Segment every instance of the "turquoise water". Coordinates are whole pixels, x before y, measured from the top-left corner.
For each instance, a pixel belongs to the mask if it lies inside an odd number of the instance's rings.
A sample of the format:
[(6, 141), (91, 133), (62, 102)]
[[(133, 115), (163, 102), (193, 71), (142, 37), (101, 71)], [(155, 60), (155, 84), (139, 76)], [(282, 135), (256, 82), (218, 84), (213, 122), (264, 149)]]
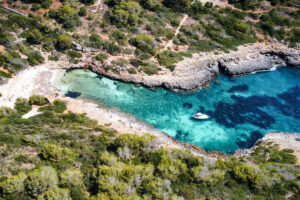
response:
[[(249, 148), (260, 138), (269, 131), (300, 132), (300, 70), (288, 68), (282, 68), (275, 71), (237, 77), (229, 77), (221, 75), (212, 82), (209, 87), (190, 93), (176, 93), (160, 88), (154, 91), (148, 89), (143, 87), (111, 80), (107, 78), (101, 77), (94, 73), (81, 70), (76, 70), (65, 73), (61, 80), (57, 86), (61, 93), (75, 98), (80, 97), (102, 102), (108, 107), (119, 107), (123, 112), (131, 113), (138, 118), (147, 122), (177, 139), (197, 145), (207, 150), (217, 150), (226, 153), (231, 153), (240, 148)], [(190, 117), (197, 111), (205, 112), (212, 117), (208, 120), (198, 121)]]

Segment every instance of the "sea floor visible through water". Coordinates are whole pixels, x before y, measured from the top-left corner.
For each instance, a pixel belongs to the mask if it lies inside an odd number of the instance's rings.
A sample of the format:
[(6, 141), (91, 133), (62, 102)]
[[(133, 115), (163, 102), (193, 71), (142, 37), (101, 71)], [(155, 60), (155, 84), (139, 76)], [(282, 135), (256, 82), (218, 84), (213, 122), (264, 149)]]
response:
[[(185, 92), (177, 93), (161, 88), (154, 90), (132, 84), (120, 82), (99, 76), (93, 72), (81, 70), (74, 70), (66, 73), (56, 84), (57, 89), (64, 95), (76, 98), (88, 99), (103, 103), (108, 107), (117, 107), (124, 112), (133, 114), (137, 118), (146, 122), (163, 131), (169, 135), (179, 140), (197, 145), (207, 150), (217, 150), (226, 153), (232, 153), (238, 149), (248, 148), (254, 145), (257, 140), (267, 133), (276, 131), (285, 132), (296, 132), (300, 133), (300, 70), (291, 68), (280, 68), (275, 71), (232, 77), (221, 75), (211, 82), (209, 86), (203, 89), (192, 92)], [(191, 115), (199, 111), (212, 117), (206, 120), (194, 120)]]

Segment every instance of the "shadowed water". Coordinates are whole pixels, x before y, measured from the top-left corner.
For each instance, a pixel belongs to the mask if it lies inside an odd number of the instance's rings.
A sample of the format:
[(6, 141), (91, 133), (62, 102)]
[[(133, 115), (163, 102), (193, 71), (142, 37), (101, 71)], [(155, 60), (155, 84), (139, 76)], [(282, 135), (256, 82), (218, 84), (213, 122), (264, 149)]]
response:
[[(207, 150), (218, 150), (228, 154), (239, 148), (249, 148), (268, 131), (300, 132), (300, 70), (288, 68), (283, 68), (275, 71), (237, 77), (229, 77), (221, 75), (213, 81), (207, 88), (190, 93), (175, 93), (161, 88), (154, 91), (141, 87), (112, 80), (99, 76), (94, 73), (81, 70), (76, 70), (66, 73), (62, 79), (57, 84), (58, 89), (60, 89), (62, 94), (72, 97), (86, 98), (105, 103), (109, 107), (119, 107), (122, 111), (133, 114), (138, 118), (147, 122), (177, 139), (195, 144)], [(190, 117), (197, 111), (205, 113), (211, 116), (211, 119), (200, 121)]]

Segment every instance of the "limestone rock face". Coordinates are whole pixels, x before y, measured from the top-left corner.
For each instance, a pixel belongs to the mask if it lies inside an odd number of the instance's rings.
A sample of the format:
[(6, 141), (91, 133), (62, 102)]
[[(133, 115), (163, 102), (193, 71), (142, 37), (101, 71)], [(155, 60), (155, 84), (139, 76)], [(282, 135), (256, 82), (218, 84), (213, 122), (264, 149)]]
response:
[[(214, 52), (203, 52), (198, 54), (194, 54), (192, 58), (186, 58), (178, 63), (174, 71), (171, 71), (163, 67), (158, 73), (159, 74), (148, 75), (142, 72), (138, 72), (135, 74), (130, 74), (127, 70), (133, 66), (129, 64), (114, 70), (114, 73), (110, 70), (105, 70), (105, 66), (100, 62), (96, 61), (90, 56), (85, 56), (85, 61), (80, 62), (75, 66), (71, 66), (71, 68), (88, 68), (97, 73), (111, 78), (125, 82), (139, 84), (150, 88), (161, 87), (176, 91), (181, 90), (194, 90), (205, 86), (218, 75), (220, 71), (228, 75), (239, 75), (262, 71), (270, 70), (276, 66), (285, 66), (300, 67), (300, 50), (289, 48), (285, 45), (275, 42), (270, 44), (260, 43), (242, 46), (236, 51), (232, 51), (228, 54), (226, 53), (214, 54)], [(93, 53), (95, 49), (83, 47), (79, 44), (73, 43), (77, 50), (84, 52), (88, 52)], [(110, 60), (105, 64), (109, 64)]]
[(157, 74), (151, 75), (146, 75), (141, 73), (133, 74), (128, 73), (126, 70), (120, 70), (119, 73), (114, 73), (111, 71), (106, 71), (101, 63), (93, 61), (88, 65), (83, 65), (79, 64), (75, 66), (74, 65), (70, 68), (88, 68), (97, 73), (103, 75), (112, 79), (119, 80), (125, 82), (139, 84), (150, 88), (163, 87), (174, 91), (181, 90), (192, 90), (197, 89), (202, 87), (211, 81), (214, 77), (218, 76), (219, 72), (219, 64), (217, 60), (211, 60), (203, 62), (196, 63), (198, 62), (189, 63), (187, 62), (185, 66), (178, 67), (172, 72), (168, 71), (170, 70), (161, 71)]
[(275, 63), (274, 59), (272, 57), (261, 55), (257, 56), (259, 57), (253, 59), (247, 60), (229, 59), (225, 60), (221, 59), (219, 62), (220, 69), (225, 73), (229, 75), (234, 75), (245, 74), (258, 71), (269, 70), (273, 67), (274, 67)]
[(293, 66), (300, 67), (300, 55), (298, 54), (287, 54), (285, 57), (285, 61), (286, 61), (288, 65)]

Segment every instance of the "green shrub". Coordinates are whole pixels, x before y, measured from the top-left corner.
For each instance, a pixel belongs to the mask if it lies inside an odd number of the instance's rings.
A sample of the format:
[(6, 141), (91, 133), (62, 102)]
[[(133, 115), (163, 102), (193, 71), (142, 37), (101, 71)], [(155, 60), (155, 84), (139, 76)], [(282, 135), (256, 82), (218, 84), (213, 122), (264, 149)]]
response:
[(292, 43), (294, 44), (296, 43), (300, 43), (300, 29), (298, 28), (293, 28), (290, 32), (290, 36), (288, 40)]
[(90, 13), (89, 13), (87, 17), (87, 20), (92, 20), (94, 17), (94, 15)]
[(175, 64), (179, 61), (183, 60), (183, 56), (179, 53), (168, 50), (164, 50), (166, 51), (160, 52), (157, 56), (157, 57), (159, 64), (165, 66), (172, 71), (173, 71), (175, 67), (174, 64)]
[(108, 56), (106, 55), (108, 54), (100, 53), (96, 55), (95, 58), (97, 60), (102, 62), (103, 63), (107, 58)]
[(24, 182), (26, 178), (27, 177), (25, 173), (20, 173), (19, 175), (13, 176), (2, 182), (0, 182), (0, 187), (3, 194), (16, 194), (24, 191)]
[(121, 4), (117, 6), (114, 7), (110, 16), (110, 20), (112, 24), (114, 24), (119, 27), (127, 27), (132, 26), (130, 27), (137, 25), (139, 19), (139, 15), (141, 12), (141, 8), (138, 2), (132, 1), (124, 1), (126, 2), (121, 2)]
[(141, 65), (141, 70), (147, 74), (147, 75), (151, 75), (156, 74), (158, 73), (159, 69), (157, 66), (151, 65), (143, 65), (142, 67)]
[(65, 5), (61, 5), (56, 12), (55, 15), (56, 20), (60, 23), (63, 23), (67, 21), (67, 20), (74, 19), (77, 15), (76, 9), (71, 7), (67, 4), (63, 4)]
[(67, 52), (67, 55), (73, 59), (77, 58), (81, 58), (82, 56), (83, 55), (79, 52), (72, 50), (71, 50)]
[(285, 149), (281, 150), (284, 151), (286, 153), (294, 153), (294, 150), (292, 149)]
[(68, 189), (55, 187), (50, 189), (44, 193), (40, 195), (39, 194), (37, 199), (42, 200), (57, 200), (55, 199), (60, 200), (60, 199), (67, 200), (73, 200), (70, 197), (70, 191)]
[(86, 44), (87, 46), (97, 48), (99, 49), (102, 48), (103, 44), (103, 42), (99, 35), (95, 33), (92, 33), (89, 38), (89, 40)]
[(108, 53), (112, 55), (116, 55), (116, 54), (121, 52), (121, 51), (120, 47), (115, 44), (111, 42), (104, 41), (102, 45), (103, 45), (103, 49), (108, 52)]
[(83, 175), (80, 170), (74, 169), (69, 169), (60, 174), (60, 183), (65, 187), (76, 187), (83, 186)]
[(15, 104), (15, 109), (16, 109), (18, 113), (23, 114), (25, 114), (29, 112), (32, 108), (32, 107), (29, 103), (27, 99), (23, 98), (17, 98)]
[(45, 166), (41, 167), (32, 171), (33, 172), (28, 173), (27, 179), (25, 181), (25, 187), (27, 192), (34, 196), (45, 193), (48, 190), (55, 187), (58, 183), (58, 179), (56, 171), (54, 168), (48, 166)]
[(32, 11), (37, 11), (41, 8), (40, 4), (33, 4), (31, 8)]
[(137, 154), (142, 152), (139, 151), (142, 150), (144, 148), (148, 147), (148, 145), (150, 145), (154, 138), (154, 136), (148, 135), (140, 136), (142, 137), (132, 134), (122, 134), (116, 139), (113, 145), (115, 149), (127, 147), (135, 153)]
[(95, 3), (97, 1), (95, 0), (80, 0), (81, 2), (87, 5), (91, 5)]
[(80, 8), (78, 14), (80, 16), (86, 16), (87, 14), (87, 8), (84, 6)]
[(67, 109), (67, 105), (66, 107), (65, 102), (57, 99), (55, 101), (54, 99), (53, 105), (49, 105), (45, 107), (42, 107), (38, 110), (43, 112), (48, 111), (54, 111), (56, 113), (62, 113)]
[(52, 0), (46, 0), (42, 2), (41, 5), (42, 8), (46, 9), (50, 8), (50, 7), (52, 4)]
[(41, 141), (41, 135), (39, 134), (33, 134), (29, 135), (30, 134), (26, 135), (23, 135), (21, 138), (22, 142), (29, 146), (34, 146), (38, 145)]
[(64, 34), (59, 36), (56, 44), (58, 49), (61, 50), (65, 50), (71, 48), (72, 42), (72, 40), (68, 35)]
[(167, 40), (170, 40), (174, 38), (175, 36), (175, 34), (172, 30), (168, 29), (167, 30), (166, 36)]
[(151, 54), (154, 55), (156, 51), (156, 46), (154, 42), (154, 41), (151, 36), (144, 34), (140, 34), (137, 36), (131, 41), (134, 46), (135, 46), (143, 52), (146, 52)]
[(60, 100), (56, 100), (58, 99), (54, 100), (53, 105), (54, 103), (54, 111), (57, 113), (63, 113), (67, 108), (65, 104), (66, 103)]
[(142, 65), (143, 63), (144, 62), (139, 59), (134, 59), (136, 58), (130, 60), (130, 64), (136, 67), (138, 67)]
[(11, 78), (12, 76), (12, 74), (4, 72), (5, 71), (0, 71), (0, 77), (3, 76), (1, 77), (7, 78)]
[(133, 67), (132, 67), (127, 70), (128, 72), (128, 73), (132, 74), (136, 74), (137, 73), (135, 68)]
[(33, 52), (32, 52), (27, 55), (28, 63), (32, 66), (39, 64), (44, 62), (45, 60), (39, 51), (35, 51)]
[(112, 64), (120, 66), (120, 67), (124, 67), (124, 66), (128, 65), (129, 61), (128, 63), (128, 60), (121, 58), (117, 59), (119, 60), (114, 60), (111, 62)]
[(258, 0), (249, 1), (241, 0), (229, 0), (229, 3), (234, 4), (235, 7), (245, 10), (256, 10), (261, 4), (262, 3)]
[(48, 144), (46, 144), (42, 147), (41, 152), (41, 157), (46, 160), (49, 160), (53, 162), (58, 162), (62, 160), (69, 159), (71, 159), (72, 153), (69, 149), (60, 147), (56, 145)]
[(172, 9), (176, 12), (187, 12), (190, 8), (192, 4), (192, 0), (164, 0), (163, 2), (166, 7), (170, 7)]
[(73, 200), (87, 200), (86, 194), (82, 187), (71, 187), (70, 194), (70, 195), (72, 199)]
[(32, 44), (40, 44), (42, 40), (43, 35), (42, 34), (38, 29), (33, 29), (30, 31), (29, 32), (26, 39), (27, 39), (28, 42)]
[(41, 95), (32, 95), (29, 99), (29, 103), (30, 105), (34, 105), (43, 106), (49, 103), (49, 101), (45, 96)]
[(281, 163), (292, 164), (296, 164), (297, 159), (295, 155), (288, 153), (284, 151), (275, 151), (271, 153), (269, 161), (274, 162)]
[(16, 156), (14, 159), (16, 162), (21, 163), (27, 163), (28, 161), (28, 156), (20, 154), (21, 155)]
[(115, 31), (111, 34), (111, 38), (119, 44), (121, 45), (125, 45), (127, 40), (127, 36), (123, 33), (120, 31)]
[(97, 131), (102, 131), (100, 132), (108, 134), (112, 134), (116, 133), (116, 130), (113, 129), (102, 125), (97, 125), (99, 126), (96, 126), (94, 130)]
[(191, 42), (191, 43), (188, 49), (191, 51), (196, 52), (200, 51), (203, 52), (208, 52), (214, 50), (214, 47), (208, 42), (210, 41), (204, 40), (200, 40), (196, 42)]
[(43, 50), (50, 52), (52, 52), (54, 50), (54, 46), (55, 40), (53, 38), (49, 37), (44, 37), (42, 41), (43, 45), (42, 44)]

